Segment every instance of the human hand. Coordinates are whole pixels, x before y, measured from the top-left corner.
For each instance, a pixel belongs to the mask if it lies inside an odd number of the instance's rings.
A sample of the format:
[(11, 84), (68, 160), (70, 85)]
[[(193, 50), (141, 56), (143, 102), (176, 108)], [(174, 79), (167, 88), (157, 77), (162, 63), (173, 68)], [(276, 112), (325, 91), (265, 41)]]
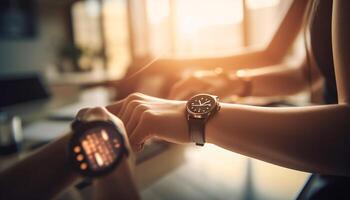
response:
[(188, 132), (187, 122), (185, 113), (186, 101), (180, 101), (168, 100), (149, 96), (139, 93), (135, 93), (130, 95), (126, 98), (106, 107), (109, 111), (119, 117), (124, 123), (130, 140), (131, 146), (134, 151), (140, 151), (142, 148), (145, 141), (150, 138), (155, 137), (171, 142), (178, 143), (185, 143), (190, 142), (190, 138)]
[(223, 75), (224, 72), (216, 70), (208, 70), (206, 71), (197, 71), (189, 76), (182, 79), (176, 83), (175, 83), (170, 92), (168, 98), (172, 99), (181, 100), (186, 100), (196, 94), (201, 93), (209, 93), (218, 96), (222, 99), (225, 97), (232, 95), (237, 95), (241, 93), (243, 87), (241, 81), (237, 78), (229, 79)]
[(93, 182), (94, 190), (93, 194), (94, 199), (116, 199), (114, 198), (123, 199), (140, 199), (138, 191), (133, 178), (133, 172), (134, 165), (132, 153), (130, 150), (130, 147), (124, 124), (119, 118), (109, 112), (106, 108), (102, 107), (97, 107), (93, 108), (86, 108), (79, 111), (76, 118), (82, 121), (107, 120), (113, 121), (123, 135), (126, 147), (128, 149), (129, 155), (127, 159), (125, 155), (119, 165), (115, 170), (107, 175), (100, 178)]
[(95, 107), (91, 108), (84, 108), (78, 111), (77, 116), (76, 114), (76, 119), (88, 122), (88, 121), (101, 120), (105, 121), (108, 120), (113, 122), (119, 129), (119, 130), (124, 137), (125, 141), (126, 144), (129, 145), (129, 143), (127, 135), (124, 124), (119, 118), (111, 113), (104, 107)]
[[(92, 108), (87, 108), (81, 109), (77, 114), (75, 118), (79, 120), (89, 122), (87, 121), (101, 120), (105, 121), (106, 120), (112, 121), (118, 128), (118, 129), (123, 136), (125, 144), (125, 146), (129, 152), (132, 152), (129, 150), (131, 150), (129, 141), (125, 128), (124, 123), (116, 116), (110, 113), (106, 108), (102, 107), (96, 107)], [(131, 167), (133, 167), (133, 155), (130, 153), (129, 157), (128, 161), (132, 161), (130, 163)]]

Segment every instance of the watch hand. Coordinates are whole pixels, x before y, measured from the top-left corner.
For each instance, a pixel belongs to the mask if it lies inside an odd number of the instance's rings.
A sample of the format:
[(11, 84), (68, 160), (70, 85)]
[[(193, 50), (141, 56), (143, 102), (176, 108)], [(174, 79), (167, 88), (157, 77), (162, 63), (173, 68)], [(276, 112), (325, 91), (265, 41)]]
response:
[(211, 101), (209, 100), (203, 103), (204, 104), (205, 104)]

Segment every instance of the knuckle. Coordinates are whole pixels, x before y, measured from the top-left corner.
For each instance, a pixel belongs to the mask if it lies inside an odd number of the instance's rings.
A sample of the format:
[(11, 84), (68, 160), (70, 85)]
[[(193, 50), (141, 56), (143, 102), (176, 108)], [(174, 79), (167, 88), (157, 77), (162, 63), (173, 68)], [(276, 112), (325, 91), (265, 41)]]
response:
[(143, 94), (138, 92), (130, 94), (127, 98), (129, 98), (127, 99), (131, 101), (134, 100), (141, 99), (141, 98)]
[(126, 109), (127, 111), (131, 111), (137, 108), (137, 106), (141, 104), (142, 103), (141, 100), (130, 100), (132, 101), (128, 102)]
[(143, 104), (138, 104), (135, 109), (138, 110), (142, 111), (146, 111), (148, 109), (147, 105)]
[(130, 101), (130, 105), (135, 106), (135, 107), (140, 104), (141, 104), (141, 100), (137, 100), (135, 99)]
[(153, 116), (154, 112), (150, 110), (147, 110), (143, 112), (143, 117), (145, 118), (149, 118)]
[(148, 109), (143, 112), (143, 116), (142, 117), (147, 120), (153, 120), (156, 116), (157, 118), (158, 113), (154, 111)]

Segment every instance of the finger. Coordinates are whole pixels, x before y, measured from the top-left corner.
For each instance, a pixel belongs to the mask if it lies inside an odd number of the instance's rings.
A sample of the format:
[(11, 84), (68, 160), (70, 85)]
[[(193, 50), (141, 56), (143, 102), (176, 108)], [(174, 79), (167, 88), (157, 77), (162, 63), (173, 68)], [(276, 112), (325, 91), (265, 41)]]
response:
[(126, 99), (121, 99), (123, 100), (120, 100), (116, 102), (113, 103), (113, 104), (106, 106), (106, 109), (110, 112), (115, 115), (117, 115), (121, 109), (123, 104), (125, 100)]
[(134, 152), (138, 152), (142, 150), (144, 145), (145, 141), (152, 137), (152, 136), (153, 135), (149, 134), (149, 130), (147, 129), (146, 124), (141, 121), (140, 121), (134, 130), (129, 138), (130, 143), (131, 147)]
[(115, 114), (118, 115), (119, 117), (125, 112), (126, 106), (127, 108), (128, 103), (134, 100), (140, 100), (142, 99), (142, 95), (144, 94), (138, 93), (134, 93), (132, 94), (131, 94), (127, 97), (125, 99), (123, 103), (122, 104), (120, 111), (117, 113)]
[(135, 109), (134, 110), (130, 116), (129, 119), (126, 119), (126, 128), (127, 132), (131, 135), (132, 131), (132, 129), (133, 131), (140, 120), (142, 113), (143, 113), (148, 109), (147, 106), (140, 104), (142, 105), (137, 105), (139, 106)]
[(129, 118), (132, 113), (136, 108), (136, 107), (142, 103), (142, 101), (140, 100), (132, 100), (132, 101), (127, 104), (129, 105), (127, 105), (125, 110), (124, 113), (121, 113), (120, 117), (124, 123), (127, 123), (127, 119), (129, 119)]
[(82, 108), (84, 109), (80, 109), (76, 115), (76, 119), (78, 120), (82, 120), (82, 118), (84, 115), (90, 108)]

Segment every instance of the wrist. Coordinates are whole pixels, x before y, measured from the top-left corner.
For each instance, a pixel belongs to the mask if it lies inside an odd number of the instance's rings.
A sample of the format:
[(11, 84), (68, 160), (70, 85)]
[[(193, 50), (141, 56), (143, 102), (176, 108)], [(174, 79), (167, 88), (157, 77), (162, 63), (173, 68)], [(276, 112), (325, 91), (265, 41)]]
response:
[(219, 112), (209, 121), (208, 122), (206, 126), (206, 132), (205, 139), (207, 143), (215, 144), (215, 136), (220, 133), (220, 119), (222, 118), (224, 107), (222, 107), (223, 105), (221, 104), (221, 107), (220, 112)]
[(62, 149), (62, 153), (61, 154), (64, 158), (64, 163), (68, 166), (70, 166), (66, 168), (69, 169), (69, 172), (74, 179), (81, 178), (82, 176), (72, 167), (71, 166), (70, 156), (71, 156), (68, 148), (71, 138), (73, 134), (74, 133), (70, 132), (69, 133), (65, 135), (60, 139), (57, 142), (62, 144), (58, 144), (60, 145)]
[(189, 130), (190, 140), (197, 145), (202, 146), (206, 143), (206, 124), (210, 121), (213, 116), (215, 116), (220, 109), (220, 104), (217, 96), (206, 94), (198, 94), (190, 98), (186, 105), (188, 126)]
[(131, 161), (130, 163), (129, 159), (125, 156), (124, 155), (119, 165), (109, 174), (108, 174), (100, 179), (96, 179), (98, 180), (102, 180), (106, 179), (108, 180), (117, 178), (123, 180), (125, 177), (130, 175), (132, 170), (131, 171), (132, 166)]

